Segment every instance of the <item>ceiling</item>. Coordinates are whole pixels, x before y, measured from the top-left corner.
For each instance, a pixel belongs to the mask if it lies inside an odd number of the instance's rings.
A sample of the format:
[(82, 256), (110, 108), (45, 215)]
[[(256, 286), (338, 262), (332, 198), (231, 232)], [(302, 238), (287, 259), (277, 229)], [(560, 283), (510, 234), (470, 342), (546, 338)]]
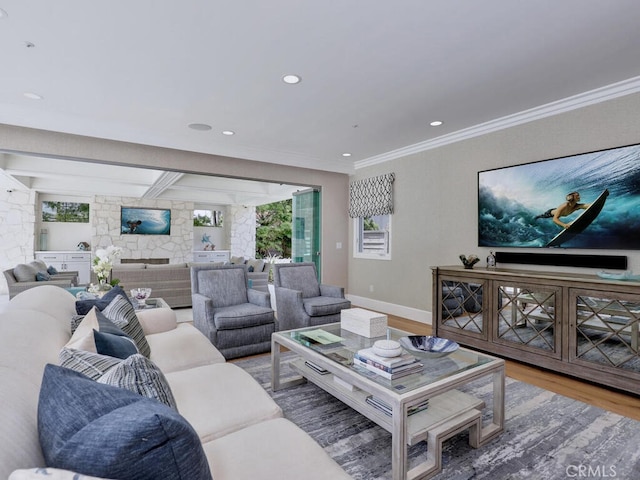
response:
[(8, 189), (27, 189), (47, 194), (70, 196), (115, 196), (162, 200), (193, 202), (200, 207), (219, 205), (262, 205), (290, 198), (293, 192), (306, 189), (306, 187), (200, 175), (188, 174), (158, 170), (98, 164), (92, 164), (91, 168), (79, 168), (77, 161), (0, 153), (0, 187)]
[[(453, 138), (519, 118), (547, 106), (572, 109), (603, 97), (640, 91), (640, 3), (636, 0), (530, 0), (403, 0), (399, 3), (380, 0), (315, 1), (279, 0), (207, 1), (203, 0), (163, 1), (0, 0), (0, 36), (2, 72), (0, 79), (0, 123), (343, 173)], [(62, 164), (44, 167), (55, 160), (3, 156), (0, 165), (15, 183), (50, 188), (65, 181), (55, 173), (66, 172)], [(208, 187), (199, 176), (184, 176), (174, 181), (164, 194), (188, 197), (190, 192), (218, 190), (232, 197), (238, 186), (210, 177)], [(124, 179), (118, 187), (133, 192), (147, 192), (167, 179), (161, 171), (119, 170), (113, 181)], [(285, 74), (298, 74), (303, 81), (292, 86), (281, 81)], [(73, 182), (76, 190), (95, 184), (95, 177)], [(209, 125), (208, 131), (188, 128), (191, 123)], [(438, 127), (429, 126), (432, 121), (444, 122)], [(252, 186), (264, 190), (278, 186)]]

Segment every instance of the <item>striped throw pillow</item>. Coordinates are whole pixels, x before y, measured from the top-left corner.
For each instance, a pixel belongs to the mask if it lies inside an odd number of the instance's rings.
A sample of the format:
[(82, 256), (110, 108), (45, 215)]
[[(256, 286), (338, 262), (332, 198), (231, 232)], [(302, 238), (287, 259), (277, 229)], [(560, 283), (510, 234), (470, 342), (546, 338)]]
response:
[(150, 347), (147, 341), (142, 328), (136, 315), (133, 307), (124, 297), (117, 295), (102, 312), (105, 316), (121, 328), (128, 336), (132, 338), (141, 354), (148, 358), (150, 357)]
[(135, 354), (122, 361), (116, 366), (97, 379), (98, 383), (114, 386), (126, 389), (146, 397), (155, 399), (173, 408), (177, 411), (177, 405), (169, 385), (164, 375), (156, 365), (150, 360), (140, 354)]
[(79, 372), (94, 380), (98, 379), (111, 369), (121, 363), (122, 360), (117, 358), (92, 352), (64, 347), (59, 353), (59, 362), (60, 366)]

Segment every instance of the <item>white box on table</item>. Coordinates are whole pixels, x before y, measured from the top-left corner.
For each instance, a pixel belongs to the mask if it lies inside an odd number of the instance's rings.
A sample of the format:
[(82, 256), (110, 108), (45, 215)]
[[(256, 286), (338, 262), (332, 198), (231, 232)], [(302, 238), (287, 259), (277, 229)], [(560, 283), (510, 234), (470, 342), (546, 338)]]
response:
[(370, 338), (382, 336), (386, 336), (387, 326), (387, 315), (381, 314), (363, 309), (359, 308), (346, 309), (341, 311), (341, 328), (365, 337)]

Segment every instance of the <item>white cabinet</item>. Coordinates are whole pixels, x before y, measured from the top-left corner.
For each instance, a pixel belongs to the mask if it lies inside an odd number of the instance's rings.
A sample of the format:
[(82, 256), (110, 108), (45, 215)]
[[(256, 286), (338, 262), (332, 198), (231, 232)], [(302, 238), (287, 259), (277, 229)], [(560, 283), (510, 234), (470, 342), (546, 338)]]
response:
[(230, 257), (229, 255), (230, 251), (193, 251), (194, 262), (205, 262), (209, 263), (224, 262), (229, 262)]
[(47, 264), (47, 266), (52, 266), (61, 272), (70, 271), (78, 271), (78, 285), (88, 284), (90, 281), (91, 252), (71, 251), (37, 251), (34, 258), (41, 260)]

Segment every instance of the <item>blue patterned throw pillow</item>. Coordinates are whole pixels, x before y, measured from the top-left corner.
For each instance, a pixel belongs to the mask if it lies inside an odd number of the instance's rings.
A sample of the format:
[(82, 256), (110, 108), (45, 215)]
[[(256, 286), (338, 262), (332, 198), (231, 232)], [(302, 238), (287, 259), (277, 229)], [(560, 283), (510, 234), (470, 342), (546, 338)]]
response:
[(47, 365), (44, 372), (38, 407), (38, 433), (46, 464), (50, 467), (71, 470), (82, 474), (108, 478), (126, 478), (132, 480), (179, 479), (210, 480), (211, 476), (207, 460), (196, 432), (186, 420), (172, 408), (124, 389), (98, 383), (77, 372), (53, 365)]
[(58, 274), (58, 272), (56, 268), (52, 266), (49, 266), (47, 269), (47, 273), (50, 275), (54, 275)]

